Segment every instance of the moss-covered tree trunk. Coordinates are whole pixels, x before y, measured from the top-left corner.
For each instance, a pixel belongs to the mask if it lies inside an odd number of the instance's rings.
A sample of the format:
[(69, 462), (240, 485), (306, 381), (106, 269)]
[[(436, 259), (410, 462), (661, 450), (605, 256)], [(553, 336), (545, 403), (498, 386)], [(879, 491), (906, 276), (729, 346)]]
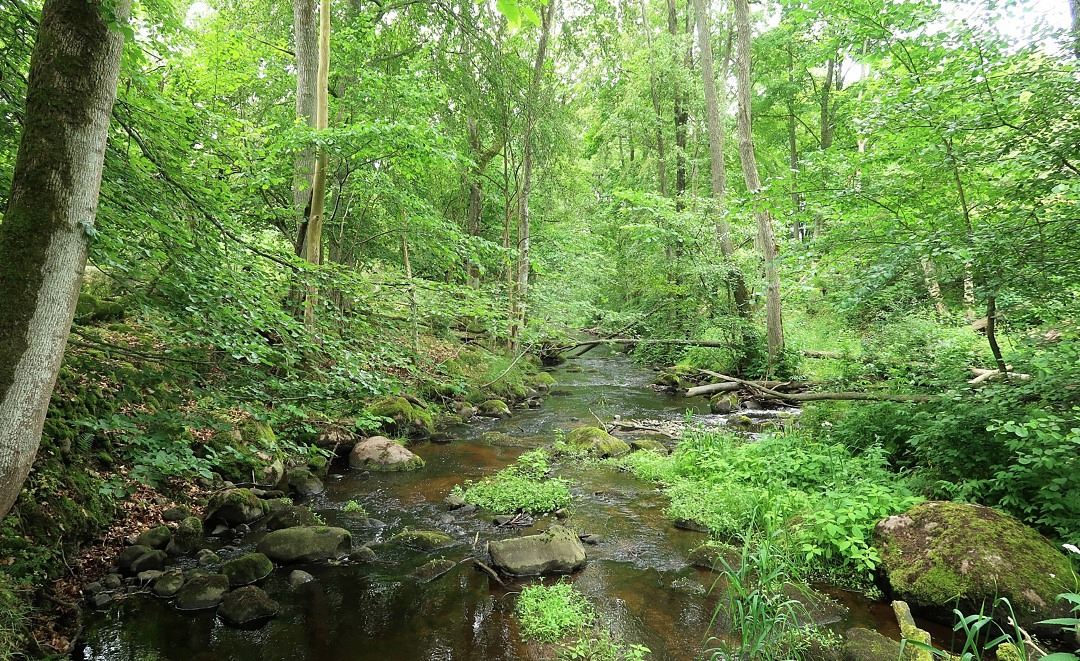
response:
[(110, 28), (105, 18), (125, 20), (131, 0), (123, 0), (105, 8), (100, 0), (45, 0), (28, 80), (25, 121), (12, 182), (9, 204), (0, 227), (0, 518), (7, 514), (18, 495), (35, 456), (54, 383), (74, 313), (87, 255), (87, 240), (95, 221), (110, 115), (115, 100), (123, 40), (122, 33)]

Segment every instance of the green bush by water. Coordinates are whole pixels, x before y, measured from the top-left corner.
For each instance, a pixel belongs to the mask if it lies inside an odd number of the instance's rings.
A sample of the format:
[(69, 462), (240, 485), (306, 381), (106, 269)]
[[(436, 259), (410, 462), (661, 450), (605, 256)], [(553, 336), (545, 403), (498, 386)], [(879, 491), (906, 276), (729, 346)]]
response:
[(550, 512), (569, 505), (571, 501), (568, 482), (564, 479), (547, 477), (550, 457), (544, 449), (539, 449), (522, 454), (516, 463), (478, 482), (468, 481), (454, 488), (453, 493), (462, 497), (466, 502), (498, 514), (511, 514), (521, 512), (536, 514)]

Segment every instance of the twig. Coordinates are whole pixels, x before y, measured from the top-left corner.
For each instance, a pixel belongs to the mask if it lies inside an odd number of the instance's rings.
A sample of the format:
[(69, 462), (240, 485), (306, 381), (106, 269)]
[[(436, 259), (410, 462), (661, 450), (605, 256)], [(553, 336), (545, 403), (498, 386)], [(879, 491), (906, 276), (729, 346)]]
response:
[(480, 388), (485, 388), (499, 381), (509, 373), (509, 372), (524, 355), (530, 350), (533, 345), (531, 344), (526, 347), (500, 375), (491, 381), (480, 386)]
[(474, 566), (486, 573), (501, 586), (506, 587), (504, 582), (493, 569), (484, 563), (477, 559), (473, 558), (473, 562)]

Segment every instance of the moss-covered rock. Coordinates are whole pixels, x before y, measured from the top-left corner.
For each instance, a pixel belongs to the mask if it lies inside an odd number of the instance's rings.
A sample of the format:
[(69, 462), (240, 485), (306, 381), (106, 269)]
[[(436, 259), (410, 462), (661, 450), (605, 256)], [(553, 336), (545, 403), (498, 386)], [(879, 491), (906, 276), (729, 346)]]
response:
[(629, 444), (631, 449), (635, 451), (651, 451), (660, 454), (668, 454), (669, 450), (664, 444), (657, 440), (653, 439), (634, 439)]
[(176, 595), (179, 590), (183, 587), (185, 580), (182, 572), (177, 570), (167, 572), (158, 578), (154, 583), (152, 591), (156, 596), (163, 598), (170, 598)]
[(391, 541), (403, 544), (424, 551), (430, 551), (449, 546), (452, 542), (452, 538), (447, 534), (437, 531), (415, 530), (407, 530), (396, 534), (391, 539)]
[(287, 471), (285, 482), (288, 492), (303, 497), (310, 497), (322, 493), (326, 488), (316, 475), (306, 468), (294, 468)]
[(728, 393), (722, 392), (714, 395), (710, 398), (710, 411), (714, 414), (727, 414), (739, 408), (739, 396), (735, 393)]
[(412, 403), (404, 397), (397, 396), (379, 400), (367, 408), (370, 415), (386, 419), (383, 425), (384, 431), (391, 435), (405, 435), (411, 438), (427, 438), (434, 432), (434, 425), (431, 413), (425, 409)]
[(250, 627), (269, 620), (276, 616), (279, 610), (279, 605), (262, 590), (254, 586), (247, 586), (234, 590), (224, 597), (218, 611), (218, 616), (227, 623), (239, 627)]
[(222, 523), (230, 527), (238, 525), (251, 523), (263, 517), (268, 510), (267, 504), (248, 489), (230, 489), (213, 495), (207, 505), (205, 520), (207, 524)]
[(267, 556), (261, 553), (251, 553), (225, 562), (222, 566), (221, 573), (228, 577), (231, 586), (236, 587), (250, 585), (258, 582), (267, 577), (273, 570), (273, 564)]
[(591, 456), (602, 458), (618, 456), (630, 451), (630, 446), (623, 441), (610, 435), (604, 430), (594, 427), (579, 427), (569, 432), (566, 437), (566, 442), (572, 449), (586, 452)]
[(162, 525), (145, 531), (138, 536), (136, 543), (154, 549), (164, 550), (169, 544), (172, 538), (172, 534), (170, 530), (167, 526)]
[(485, 417), (500, 418), (508, 418), (512, 416), (510, 409), (506, 402), (498, 399), (490, 399), (480, 403), (477, 407), (477, 415)]
[(850, 629), (844, 633), (843, 654), (844, 661), (897, 661), (900, 656), (900, 643), (872, 630), (859, 627)]
[(309, 526), (315, 526), (320, 522), (315, 515), (309, 508), (301, 506), (286, 506), (279, 509), (274, 510), (267, 516), (266, 523), (267, 529), (271, 531), (294, 527)]
[(568, 528), (554, 524), (544, 533), (511, 539), (490, 542), (489, 549), (493, 565), (498, 569), (510, 575), (525, 576), (558, 573), (569, 573), (583, 566), (587, 558), (585, 550), (577, 534)]
[(697, 373), (696, 369), (685, 365), (676, 365), (663, 370), (654, 381), (654, 384), (662, 387), (670, 391), (676, 391), (685, 389), (693, 385), (695, 382), (694, 378)]
[(257, 550), (275, 562), (287, 563), (292, 562), (307, 562), (336, 559), (348, 554), (352, 545), (352, 537), (349, 531), (337, 527), (316, 526), (312, 527), (292, 527), (271, 532), (264, 536), (257, 546)]
[(556, 385), (557, 381), (547, 372), (540, 372), (525, 377), (524, 382), (526, 386), (531, 387), (541, 392), (546, 392), (552, 386)]
[(966, 613), (988, 612), (995, 598), (1007, 597), (1021, 625), (1029, 628), (1035, 621), (1063, 614), (1054, 605), (1055, 596), (1072, 588), (1065, 580), (1072, 575), (1069, 560), (1037, 532), (1014, 518), (991, 508), (967, 503), (928, 501), (916, 505), (907, 512), (878, 522), (873, 534), (874, 544), (882, 558), (881, 571), (896, 596), (925, 611), (949, 613), (955, 607)]
[(174, 532), (171, 540), (166, 548), (166, 552), (170, 555), (183, 555), (194, 551), (201, 545), (203, 532), (202, 521), (195, 516), (189, 516), (182, 521)]
[(207, 610), (217, 607), (230, 589), (228, 577), (221, 575), (196, 575), (189, 578), (176, 594), (175, 606), (178, 610), (187, 611)]
[(123, 319), (125, 315), (125, 309), (121, 304), (114, 302), (101, 300), (90, 294), (83, 293), (79, 295), (75, 314), (75, 320), (80, 323), (112, 321)]
[(350, 466), (355, 469), (365, 469), (373, 471), (406, 471), (418, 469), (424, 466), (424, 460), (413, 453), (402, 445), (382, 436), (374, 436), (356, 444), (350, 454), (349, 459)]
[(709, 541), (696, 547), (689, 552), (688, 561), (693, 566), (714, 570), (721, 571), (725, 568), (725, 561), (729, 567), (738, 567), (741, 560), (742, 552), (737, 548), (729, 544)]
[(430, 582), (440, 577), (448, 572), (457, 565), (454, 561), (442, 558), (438, 558), (430, 561), (412, 572), (412, 575), (423, 582)]

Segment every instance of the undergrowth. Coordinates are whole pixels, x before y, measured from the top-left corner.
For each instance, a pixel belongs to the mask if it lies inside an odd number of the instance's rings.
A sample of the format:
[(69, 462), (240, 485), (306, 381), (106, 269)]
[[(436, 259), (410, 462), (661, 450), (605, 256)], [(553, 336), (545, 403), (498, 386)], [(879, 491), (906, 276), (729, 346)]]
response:
[(454, 487), (453, 493), (462, 497), (466, 502), (498, 514), (511, 514), (521, 512), (532, 514), (546, 513), (568, 506), (571, 502), (568, 480), (547, 477), (550, 457), (545, 449), (538, 449), (522, 454), (516, 463), (491, 476), (477, 482), (469, 481)]

